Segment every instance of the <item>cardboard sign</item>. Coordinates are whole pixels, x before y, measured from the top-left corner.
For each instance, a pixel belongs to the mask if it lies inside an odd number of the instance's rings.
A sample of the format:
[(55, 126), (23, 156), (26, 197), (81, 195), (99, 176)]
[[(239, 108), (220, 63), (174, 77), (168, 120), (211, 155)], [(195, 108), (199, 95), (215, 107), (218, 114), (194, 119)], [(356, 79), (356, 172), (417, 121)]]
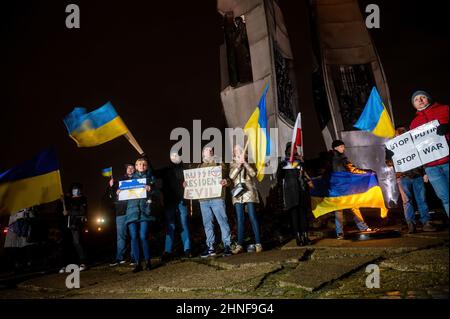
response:
[(386, 142), (385, 144), (388, 149), (394, 152), (393, 161), (396, 172), (405, 172), (442, 158), (448, 156), (449, 150), (447, 142), (444, 136), (440, 136), (436, 134), (437, 127), (439, 126), (439, 122), (435, 120), (403, 134)]
[(220, 183), (222, 179), (222, 167), (219, 165), (210, 167), (194, 169), (184, 170), (184, 177), (186, 184), (184, 192), (184, 199), (204, 199), (220, 197), (222, 190), (222, 186)]
[(145, 198), (147, 197), (146, 186), (147, 179), (145, 178), (141, 178), (143, 179), (133, 179), (129, 180), (119, 181), (119, 189), (120, 191), (118, 199), (119, 201), (135, 199), (140, 199)]

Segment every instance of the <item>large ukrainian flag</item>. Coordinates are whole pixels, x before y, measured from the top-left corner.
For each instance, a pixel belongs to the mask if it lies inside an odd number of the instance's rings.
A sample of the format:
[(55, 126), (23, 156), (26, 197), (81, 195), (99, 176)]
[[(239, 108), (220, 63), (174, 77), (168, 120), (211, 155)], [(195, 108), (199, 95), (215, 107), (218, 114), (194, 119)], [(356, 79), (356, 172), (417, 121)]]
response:
[(76, 108), (64, 118), (64, 122), (71, 138), (76, 142), (78, 147), (91, 147), (99, 145), (109, 141), (127, 133), (128, 129), (125, 124), (119, 116), (110, 102), (87, 114), (85, 108)]
[(361, 130), (370, 132), (377, 136), (385, 138), (393, 138), (395, 134), (395, 130), (392, 121), (382, 100), (375, 86), (373, 88), (370, 95), (366, 105), (358, 121), (354, 126), (355, 127)]
[(55, 152), (52, 147), (41, 152), (33, 158), (23, 163), (0, 174), (0, 214), (7, 213), (11, 214), (23, 209), (37, 205), (54, 201), (60, 198), (63, 194), (60, 177), (59, 166)]
[(266, 105), (266, 96), (269, 88), (269, 84), (267, 84), (261, 97), (258, 105), (243, 129), (248, 137), (249, 144), (251, 148), (255, 162), (257, 171), (257, 180), (262, 181), (264, 177), (265, 163), (265, 157), (270, 155), (270, 138), (268, 130), (268, 123)]
[(380, 208), (382, 218), (387, 216), (387, 209), (385, 206), (383, 195), (377, 179), (376, 175), (371, 173), (363, 174), (355, 174), (348, 172), (334, 172), (329, 176), (313, 180), (315, 186), (311, 191), (311, 201), (313, 214), (317, 218), (331, 212), (344, 209), (359, 208), (363, 207), (368, 208)]

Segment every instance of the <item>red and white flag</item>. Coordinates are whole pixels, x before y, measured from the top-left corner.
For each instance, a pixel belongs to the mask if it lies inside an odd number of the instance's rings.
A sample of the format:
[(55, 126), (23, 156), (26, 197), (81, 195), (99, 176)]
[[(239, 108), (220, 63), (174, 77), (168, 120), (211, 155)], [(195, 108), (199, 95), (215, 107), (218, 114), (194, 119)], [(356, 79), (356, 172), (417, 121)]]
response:
[(294, 126), (292, 138), (291, 143), (291, 150), (290, 161), (292, 164), (294, 155), (294, 150), (298, 147), (300, 147), (300, 153), (298, 154), (302, 155), (303, 153), (303, 141), (302, 136), (301, 117), (301, 113), (298, 113), (298, 115)]

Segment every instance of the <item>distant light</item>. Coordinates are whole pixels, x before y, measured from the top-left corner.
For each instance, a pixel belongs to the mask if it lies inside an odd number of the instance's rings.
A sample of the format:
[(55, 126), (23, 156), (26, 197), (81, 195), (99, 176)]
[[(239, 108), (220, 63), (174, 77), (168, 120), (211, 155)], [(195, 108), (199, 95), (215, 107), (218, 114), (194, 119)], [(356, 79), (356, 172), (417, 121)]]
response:
[(101, 219), (99, 217), (97, 220), (97, 223), (100, 223), (101, 221)]
[(99, 232), (103, 230), (101, 229), (103, 228), (99, 227), (97, 229)]
[(88, 229), (84, 229), (86, 230), (83, 232), (88, 233), (89, 232)]
[(6, 234), (8, 233), (8, 228), (7, 227), (3, 229), (3, 233)]
[(103, 223), (106, 221), (102, 218), (101, 221)]

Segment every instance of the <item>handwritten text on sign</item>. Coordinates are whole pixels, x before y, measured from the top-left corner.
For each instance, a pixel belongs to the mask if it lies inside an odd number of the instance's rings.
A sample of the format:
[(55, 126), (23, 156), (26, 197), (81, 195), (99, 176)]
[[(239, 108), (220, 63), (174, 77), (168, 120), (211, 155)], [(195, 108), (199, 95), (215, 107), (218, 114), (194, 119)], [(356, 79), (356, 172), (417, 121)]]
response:
[(432, 121), (417, 128), (390, 140), (385, 144), (388, 149), (394, 152), (393, 160), (394, 166), (397, 172), (405, 172), (442, 158), (448, 156), (449, 152), (448, 145), (444, 136), (440, 136), (436, 134), (437, 126), (439, 126), (439, 121)]
[(222, 187), (220, 183), (222, 179), (222, 169), (220, 165), (216, 166), (203, 168), (184, 170), (184, 175), (186, 186), (184, 192), (184, 199), (203, 199), (221, 197)]

